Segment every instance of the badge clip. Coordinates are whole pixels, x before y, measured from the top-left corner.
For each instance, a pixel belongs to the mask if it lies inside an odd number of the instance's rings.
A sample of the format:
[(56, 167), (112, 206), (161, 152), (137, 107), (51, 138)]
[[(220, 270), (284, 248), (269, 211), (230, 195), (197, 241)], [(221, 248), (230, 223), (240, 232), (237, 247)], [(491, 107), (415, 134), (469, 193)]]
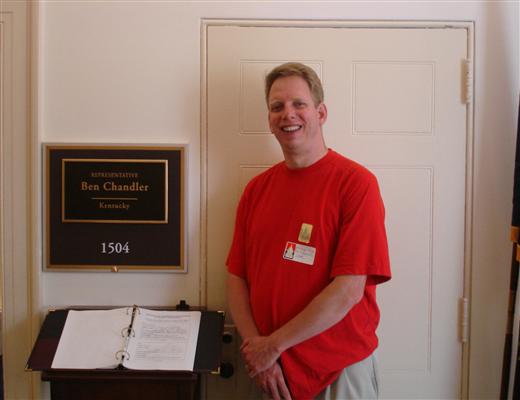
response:
[(309, 243), (310, 241), (313, 228), (314, 227), (310, 224), (304, 223), (303, 222), (299, 233), (298, 240), (299, 241), (303, 243)]

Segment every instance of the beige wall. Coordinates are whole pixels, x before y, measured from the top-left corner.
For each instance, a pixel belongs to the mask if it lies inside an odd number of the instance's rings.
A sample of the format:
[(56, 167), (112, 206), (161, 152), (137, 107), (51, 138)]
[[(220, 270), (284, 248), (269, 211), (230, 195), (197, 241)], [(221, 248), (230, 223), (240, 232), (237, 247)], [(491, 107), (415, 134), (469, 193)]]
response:
[(143, 273), (42, 273), (39, 255), (34, 258), (35, 281), (32, 288), (36, 296), (35, 303), (43, 309), (52, 306), (75, 304), (170, 304), (183, 298), (194, 304), (199, 303), (199, 280), (201, 272), (200, 243), (200, 80), (201, 48), (200, 27), (202, 18), (410, 20), (475, 20), (475, 159), (470, 386), (470, 398), (496, 398), (498, 394), (508, 291), (510, 245), (508, 241), (511, 207), (516, 117), (519, 90), (518, 3), (469, 2), (465, 3), (417, 2), (346, 3), (332, 2), (176, 2), (68, 2), (39, 2), (37, 18), (36, 98), (37, 110), (34, 133), (34, 183), (32, 199), (35, 215), (30, 228), (35, 236), (35, 248), (41, 249), (41, 211), (39, 207), (41, 188), (40, 147), (43, 142), (187, 143), (189, 147), (188, 174), (188, 274)]

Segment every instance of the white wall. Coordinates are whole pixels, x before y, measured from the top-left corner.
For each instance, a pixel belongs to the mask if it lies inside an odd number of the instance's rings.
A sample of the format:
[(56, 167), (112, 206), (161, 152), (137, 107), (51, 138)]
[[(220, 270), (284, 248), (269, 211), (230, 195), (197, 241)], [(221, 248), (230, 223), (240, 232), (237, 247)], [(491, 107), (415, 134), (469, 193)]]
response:
[[(474, 231), (472, 294), (470, 398), (498, 398), (499, 385), (508, 294), (510, 253), (509, 235), (519, 86), (518, 2), (365, 2), (206, 2), (41, 2), (39, 28), (39, 119), (37, 123), (38, 142), (58, 142), (189, 143), (188, 274), (154, 273), (74, 273), (38, 272), (42, 307), (76, 304), (171, 304), (182, 298), (194, 304), (199, 303), (199, 284), (200, 262), (200, 57), (200, 23), (202, 18), (313, 19), (416, 20), (470, 20), (476, 22), (476, 39)], [(39, 216), (34, 228), (41, 228)]]

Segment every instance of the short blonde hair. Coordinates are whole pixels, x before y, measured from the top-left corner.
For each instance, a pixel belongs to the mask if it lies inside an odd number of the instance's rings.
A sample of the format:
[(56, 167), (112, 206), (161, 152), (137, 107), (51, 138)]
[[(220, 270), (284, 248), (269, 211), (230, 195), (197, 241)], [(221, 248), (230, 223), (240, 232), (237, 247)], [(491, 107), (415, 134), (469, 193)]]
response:
[(305, 80), (310, 89), (311, 95), (316, 107), (324, 101), (324, 92), (320, 79), (313, 69), (301, 63), (295, 62), (288, 62), (274, 68), (265, 78), (265, 94), (266, 102), (268, 102), (270, 90), (275, 81), (280, 78), (292, 76), (298, 76)]

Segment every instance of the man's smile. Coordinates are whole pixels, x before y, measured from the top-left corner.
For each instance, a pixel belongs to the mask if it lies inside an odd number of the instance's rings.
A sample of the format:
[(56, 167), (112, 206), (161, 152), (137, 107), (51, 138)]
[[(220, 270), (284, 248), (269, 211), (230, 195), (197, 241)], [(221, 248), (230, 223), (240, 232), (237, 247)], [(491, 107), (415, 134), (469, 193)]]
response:
[(302, 128), (302, 125), (291, 125), (289, 126), (281, 127), (282, 131), (287, 132), (289, 133), (294, 132)]

